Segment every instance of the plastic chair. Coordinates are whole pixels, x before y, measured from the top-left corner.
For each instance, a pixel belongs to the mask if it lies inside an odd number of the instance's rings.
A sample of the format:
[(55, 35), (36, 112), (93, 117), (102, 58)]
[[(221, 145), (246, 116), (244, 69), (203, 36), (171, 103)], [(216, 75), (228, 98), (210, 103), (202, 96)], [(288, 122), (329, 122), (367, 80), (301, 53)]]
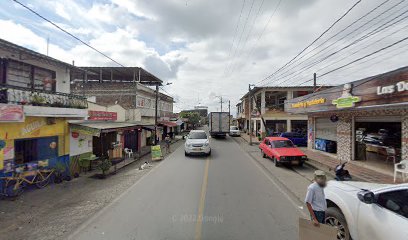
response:
[(396, 178), (398, 173), (401, 173), (402, 179), (404, 183), (405, 181), (405, 175), (408, 174), (408, 160), (404, 160), (394, 165), (394, 183), (396, 182)]
[(387, 157), (386, 160), (386, 164), (390, 159), (395, 165), (396, 163), (396, 152), (395, 148), (386, 148)]
[(126, 155), (127, 155), (128, 159), (129, 158), (133, 157), (133, 153), (134, 154), (132, 149), (125, 148), (124, 150)]

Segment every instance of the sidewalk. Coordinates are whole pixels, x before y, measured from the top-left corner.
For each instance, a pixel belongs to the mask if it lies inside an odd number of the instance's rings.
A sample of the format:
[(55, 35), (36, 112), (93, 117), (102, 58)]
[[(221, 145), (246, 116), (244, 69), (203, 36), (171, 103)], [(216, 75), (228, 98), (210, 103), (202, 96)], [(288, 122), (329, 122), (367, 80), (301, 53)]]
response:
[[(352, 176), (354, 180), (359, 181), (363, 181), (377, 183), (393, 183), (393, 176), (386, 174), (360, 166), (350, 161), (346, 166), (346, 168)], [(331, 171), (333, 174), (333, 169), (339, 164), (339, 160), (333, 157), (325, 155), (324, 153), (320, 153), (315, 150), (310, 150), (306, 148), (301, 148), (302, 151), (307, 155), (310, 160), (306, 163), (324, 171)]]
[[(355, 181), (361, 181), (377, 183), (394, 183), (392, 175), (373, 170), (359, 165), (358, 163), (349, 162), (346, 167), (346, 168), (350, 173)], [(329, 173), (334, 176), (333, 169), (339, 164), (339, 160), (333, 157), (327, 155), (321, 152), (314, 150), (310, 150), (306, 148), (299, 148), (308, 156), (309, 160), (306, 163), (314, 168), (322, 170)], [(240, 137), (249, 143), (249, 137), (246, 133), (242, 133)], [(257, 138), (253, 137), (252, 140), (255, 145), (260, 143)], [(397, 183), (401, 183), (401, 179), (397, 179)]]
[[(241, 136), (245, 141), (249, 143), (250, 139), (250, 137), (247, 133), (241, 132)], [(257, 137), (252, 137), (252, 143), (255, 144), (259, 144), (260, 142)]]

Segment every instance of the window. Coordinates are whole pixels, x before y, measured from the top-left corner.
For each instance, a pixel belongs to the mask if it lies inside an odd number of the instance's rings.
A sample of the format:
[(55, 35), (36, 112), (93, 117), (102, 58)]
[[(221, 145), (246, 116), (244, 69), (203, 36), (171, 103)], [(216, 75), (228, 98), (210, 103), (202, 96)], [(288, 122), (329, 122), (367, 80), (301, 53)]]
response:
[(55, 91), (56, 89), (56, 83), (55, 79), (57, 74), (53, 71), (28, 64), (21, 62), (9, 60), (7, 66), (7, 84), (20, 87), (36, 89), (40, 90)]
[(275, 148), (293, 148), (294, 146), (292, 142), (287, 140), (275, 140), (277, 141), (272, 141), (272, 147)]
[(405, 217), (408, 218), (408, 190), (404, 189), (406, 190), (397, 190), (379, 194), (377, 200), (377, 204), (397, 214)]
[(189, 136), (189, 139), (207, 139), (207, 136), (205, 132), (191, 132)]

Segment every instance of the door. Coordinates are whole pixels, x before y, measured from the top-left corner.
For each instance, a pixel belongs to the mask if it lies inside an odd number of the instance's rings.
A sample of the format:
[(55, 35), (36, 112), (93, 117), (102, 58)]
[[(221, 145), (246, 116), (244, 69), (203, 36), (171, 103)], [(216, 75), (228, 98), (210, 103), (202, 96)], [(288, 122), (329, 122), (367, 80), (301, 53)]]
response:
[(401, 190), (394, 190), (380, 193), (376, 195), (376, 203), (370, 204), (361, 203), (359, 210), (357, 232), (360, 240), (406, 239), (408, 239), (408, 189), (403, 189)]

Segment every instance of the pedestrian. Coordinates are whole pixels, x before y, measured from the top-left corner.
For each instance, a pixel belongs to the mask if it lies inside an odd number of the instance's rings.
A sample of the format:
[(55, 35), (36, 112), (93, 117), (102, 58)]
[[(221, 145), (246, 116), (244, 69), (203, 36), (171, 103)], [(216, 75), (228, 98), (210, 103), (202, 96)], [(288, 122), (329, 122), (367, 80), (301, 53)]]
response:
[(319, 226), (319, 224), (324, 224), (325, 218), (325, 212), (327, 209), (327, 205), (325, 196), (324, 191), (325, 186), (326, 188), (327, 182), (325, 172), (317, 169), (314, 173), (314, 183), (308, 186), (305, 202), (309, 211), (312, 220), (315, 226)]
[(171, 152), (170, 147), (171, 139), (168, 133), (165, 138), (165, 142), (166, 152), (169, 153)]

